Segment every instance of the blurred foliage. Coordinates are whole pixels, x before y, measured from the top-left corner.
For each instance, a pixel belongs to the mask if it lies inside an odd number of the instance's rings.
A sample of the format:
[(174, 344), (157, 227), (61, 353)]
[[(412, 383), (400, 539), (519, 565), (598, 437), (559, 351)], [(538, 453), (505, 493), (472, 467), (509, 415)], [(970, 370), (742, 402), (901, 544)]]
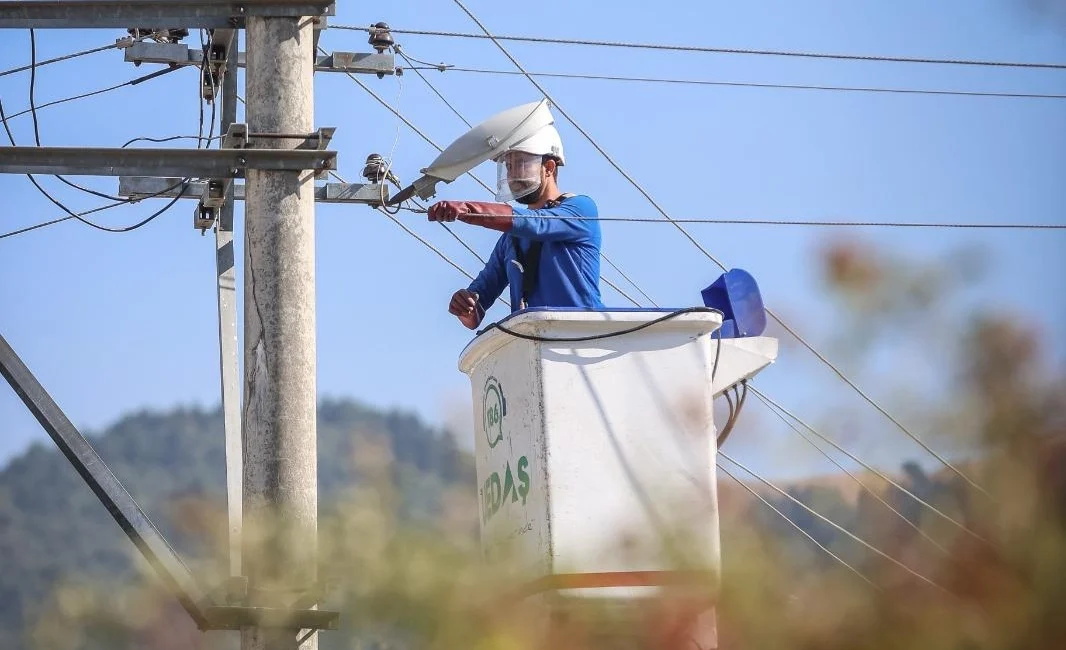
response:
[[(382, 413), (345, 401), (323, 403), (319, 412), (320, 576), (327, 589), (321, 606), (342, 612), (342, 629), (318, 634), (320, 648), (501, 650), (708, 647), (693, 638), (712, 592), (717, 604), (717, 632), (720, 648), (1005, 650), (1061, 647), (1066, 631), (1066, 440), (1066, 386), (1061, 369), (1046, 367), (1039, 336), (1005, 313), (983, 312), (959, 317), (952, 330), (960, 341), (951, 373), (953, 391), (943, 410), (959, 414), (973, 443), (953, 461), (988, 492), (977, 491), (949, 470), (908, 461), (891, 473), (904, 488), (962, 524), (958, 527), (879, 479), (868, 481), (897, 513), (841, 476), (786, 485), (789, 494), (911, 568), (933, 585), (868, 550), (792, 501), (752, 483), (751, 488), (870, 582), (855, 575), (723, 474), (719, 489), (723, 566), (720, 589), (677, 590), (670, 598), (619, 607), (590, 599), (560, 615), (547, 599), (515, 597), (513, 575), (485, 569), (477, 541), (477, 503), (471, 459), (447, 436), (402, 413)], [(59, 454), (38, 445), (0, 472), (0, 648), (234, 648), (235, 633), (200, 633), (159, 585)], [(183, 411), (126, 417), (93, 442), (207, 584), (225, 575), (222, 434), (219, 412)], [(827, 247), (823, 261), (827, 288), (860, 327), (887, 318), (916, 318), (944, 302), (972, 276), (957, 258), (908, 270), (858, 241), (838, 241)], [(920, 430), (935, 436), (936, 422)]]

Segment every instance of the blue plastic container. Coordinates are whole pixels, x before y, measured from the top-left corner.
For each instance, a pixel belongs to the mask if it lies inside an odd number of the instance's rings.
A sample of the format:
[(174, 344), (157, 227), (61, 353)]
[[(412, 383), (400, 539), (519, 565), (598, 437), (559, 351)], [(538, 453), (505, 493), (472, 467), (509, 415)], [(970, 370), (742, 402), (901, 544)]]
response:
[(737, 338), (761, 335), (765, 330), (767, 321), (765, 309), (757, 283), (751, 275), (742, 269), (731, 269), (701, 292), (705, 306), (717, 309), (723, 312), (723, 322), (720, 332), (721, 338)]

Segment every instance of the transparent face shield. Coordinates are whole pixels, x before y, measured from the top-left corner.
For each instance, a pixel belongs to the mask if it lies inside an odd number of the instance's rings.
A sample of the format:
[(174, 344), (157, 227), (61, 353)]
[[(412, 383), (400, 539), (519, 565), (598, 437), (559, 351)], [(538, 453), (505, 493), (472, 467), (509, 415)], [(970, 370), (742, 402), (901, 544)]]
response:
[(497, 185), (496, 200), (503, 202), (520, 199), (538, 191), (541, 186), (543, 169), (542, 156), (535, 154), (517, 151), (509, 151), (497, 158)]

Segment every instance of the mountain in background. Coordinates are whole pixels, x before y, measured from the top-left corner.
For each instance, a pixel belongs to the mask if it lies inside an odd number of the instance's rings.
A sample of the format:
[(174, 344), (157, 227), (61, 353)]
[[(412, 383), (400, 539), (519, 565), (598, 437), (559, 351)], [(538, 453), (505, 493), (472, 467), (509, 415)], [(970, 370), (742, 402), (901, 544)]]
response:
[[(135, 576), (134, 547), (63, 456), (50, 444), (37, 443), (0, 472), (0, 648), (27, 647), (27, 633), (48, 621), (38, 620), (57, 585), (68, 580), (106, 580), (112, 582)], [(91, 443), (173, 546), (185, 557), (223, 559), (221, 547), (207, 548), (204, 539), (225, 539), (225, 475), (222, 411), (184, 408), (165, 413), (143, 412), (128, 416), (91, 439)], [(355, 447), (362, 442), (375, 441), (388, 452), (384, 459), (398, 492), (401, 516), (414, 519), (435, 512), (444, 487), (475, 484), (471, 456), (457, 447), (451, 434), (429, 426), (412, 414), (396, 411), (380, 411), (346, 400), (322, 402), (318, 414), (319, 499), (324, 508), (345, 489), (364, 480), (362, 467), (353, 462)], [(198, 520), (191, 514), (208, 513)]]

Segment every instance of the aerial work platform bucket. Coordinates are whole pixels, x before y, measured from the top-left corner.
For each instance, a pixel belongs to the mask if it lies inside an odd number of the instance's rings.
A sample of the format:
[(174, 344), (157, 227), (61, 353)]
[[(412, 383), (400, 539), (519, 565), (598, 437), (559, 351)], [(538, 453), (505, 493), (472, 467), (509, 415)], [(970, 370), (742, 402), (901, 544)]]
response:
[[(523, 310), (500, 322), (510, 333), (494, 327), (480, 334), (463, 351), (458, 367), (471, 378), (475, 421), (475, 451), (483, 553), (489, 566), (507, 574), (520, 598), (535, 599), (553, 609), (572, 607), (577, 600), (621, 603), (652, 600), (684, 585), (714, 591), (720, 571), (720, 558), (715, 463), (716, 441), (712, 404), (714, 395), (758, 372), (777, 357), (776, 338), (717, 339), (722, 314), (709, 310), (672, 314), (664, 310)], [(550, 340), (599, 337), (580, 341)]]

